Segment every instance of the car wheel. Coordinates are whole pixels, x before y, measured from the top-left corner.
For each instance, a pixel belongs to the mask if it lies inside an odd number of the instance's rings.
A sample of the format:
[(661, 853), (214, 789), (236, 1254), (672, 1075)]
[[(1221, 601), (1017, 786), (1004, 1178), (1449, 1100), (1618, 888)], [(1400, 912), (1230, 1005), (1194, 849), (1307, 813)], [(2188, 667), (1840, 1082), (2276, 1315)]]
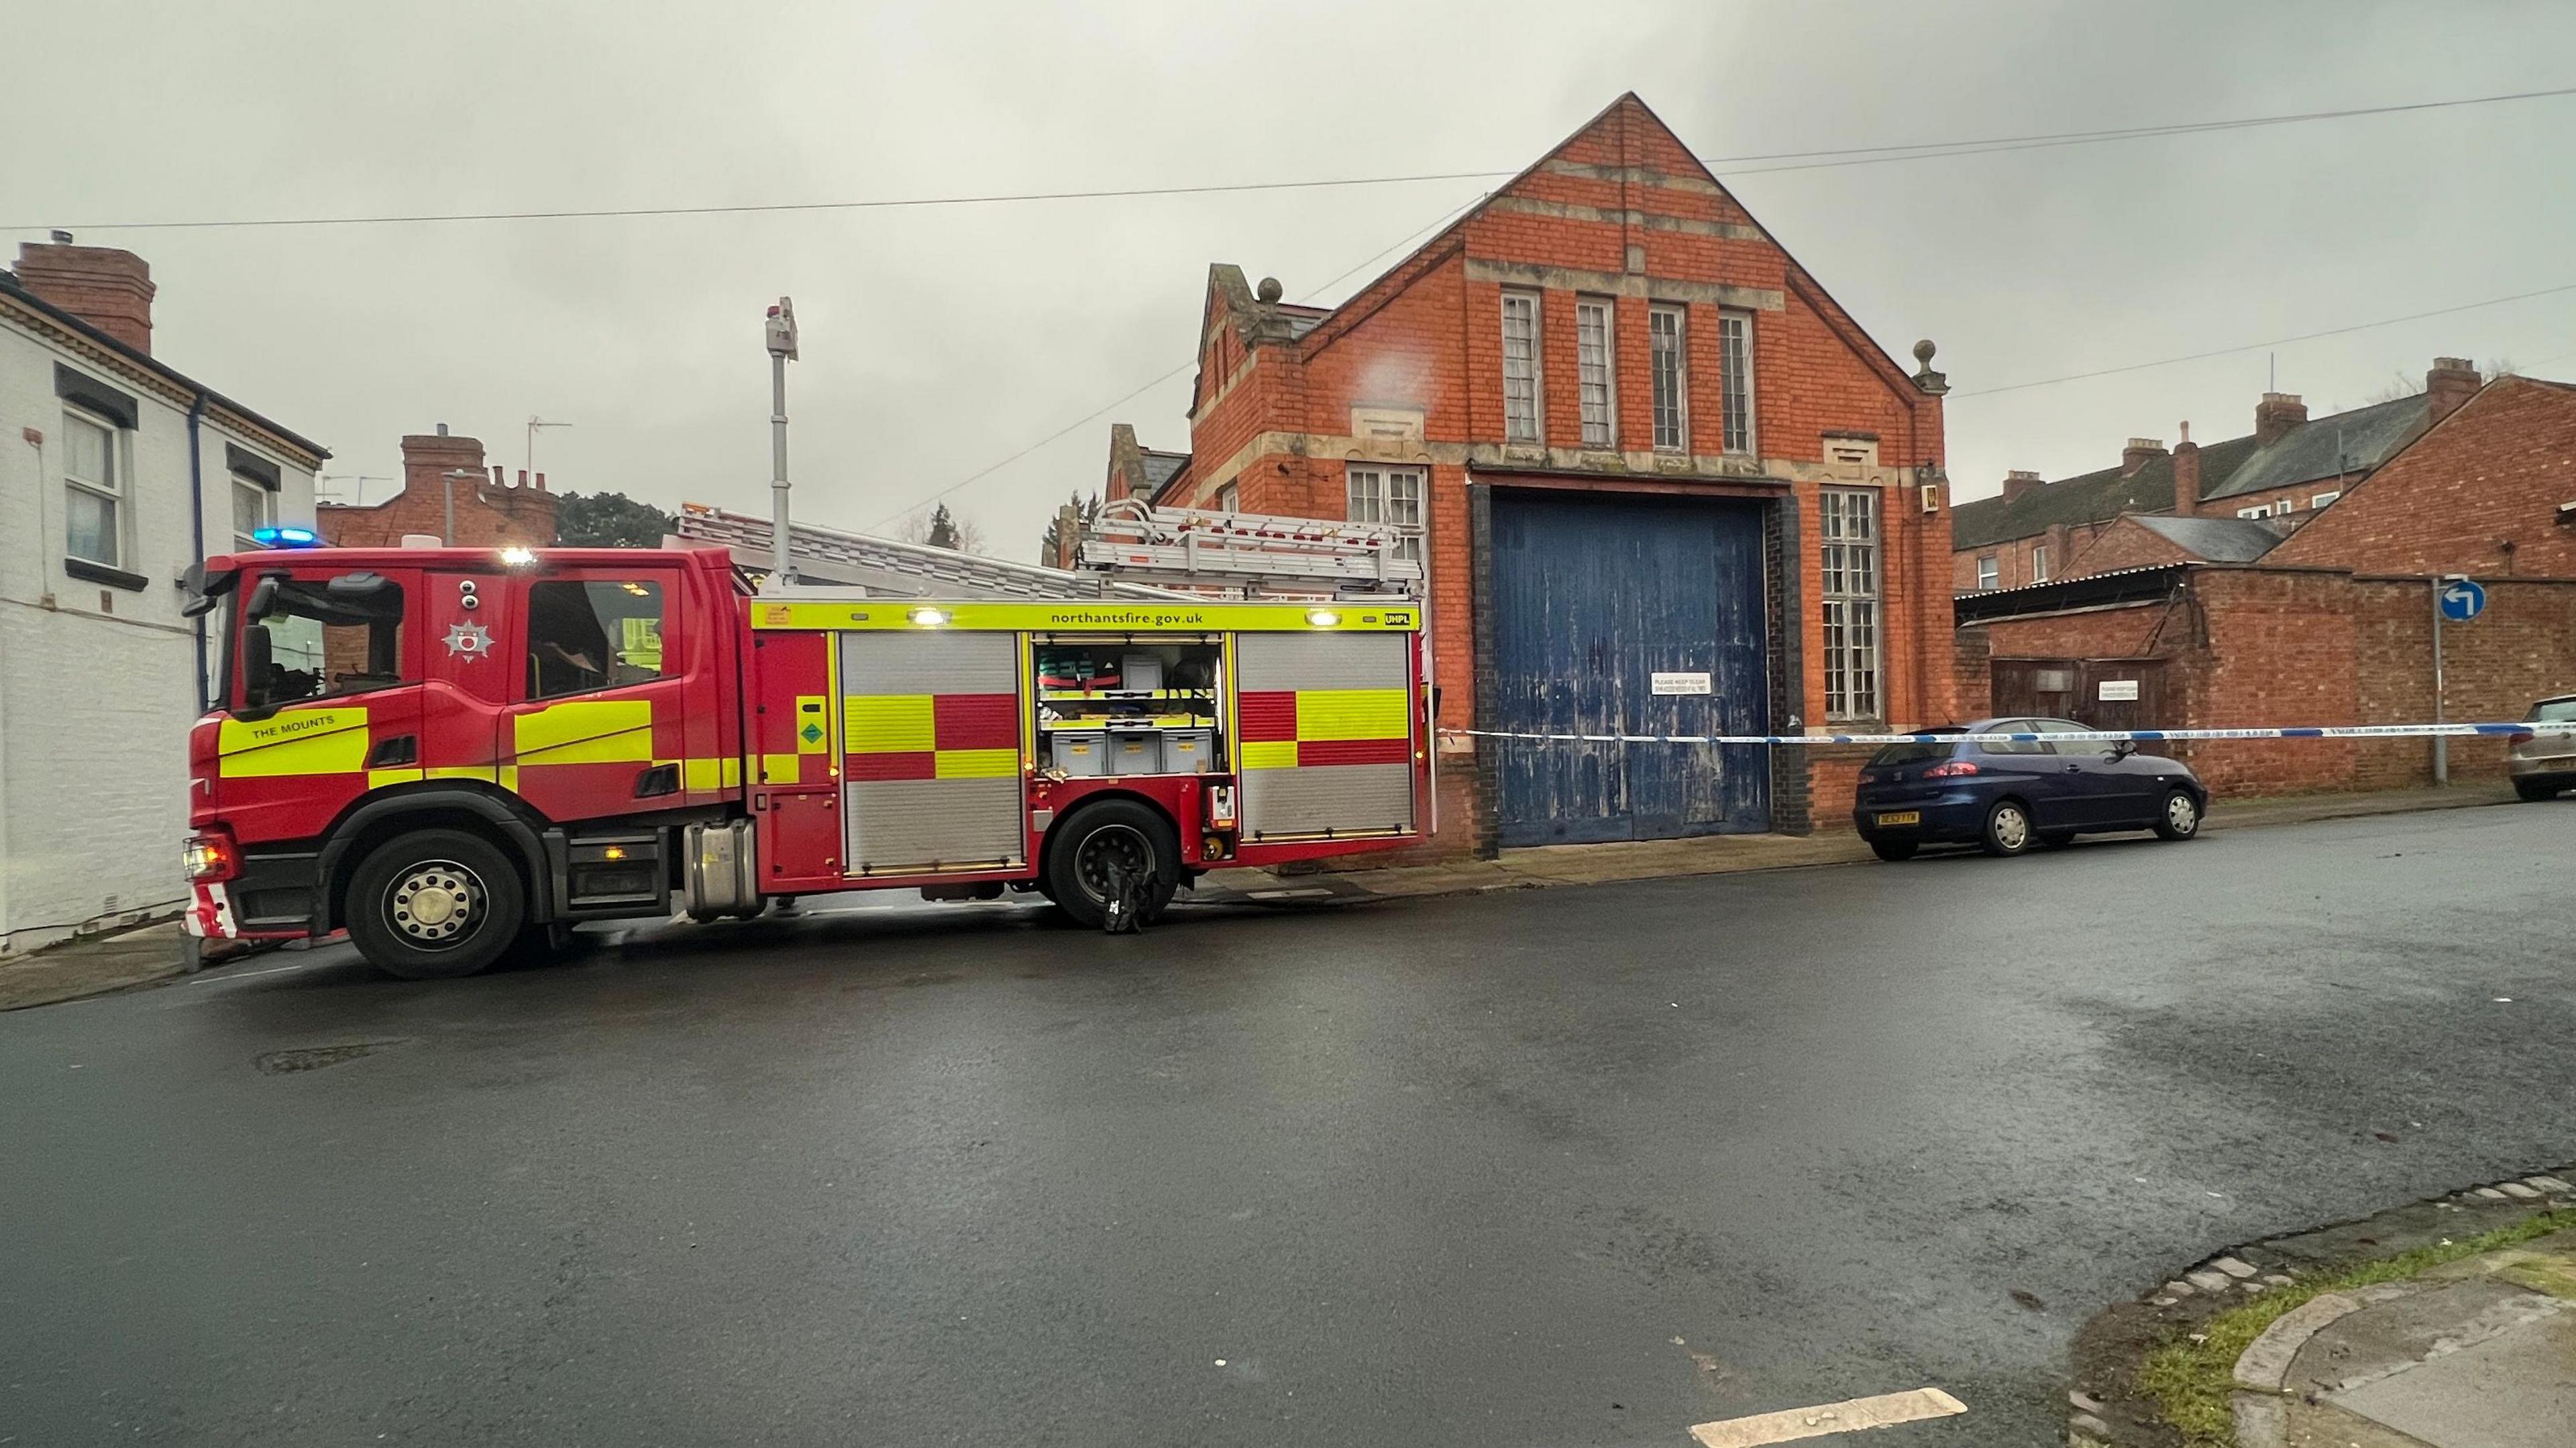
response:
[(1049, 898), (1080, 925), (1097, 928), (1106, 917), (1112, 873), (1120, 869), (1143, 875), (1148, 881), (1138, 913), (1140, 923), (1150, 923), (1163, 914), (1178, 886), (1180, 846), (1168, 820), (1153, 808), (1130, 799), (1109, 799), (1085, 807), (1051, 831), (1046, 850), (1042, 885)]
[(2529, 781), (2516, 781), (2514, 787), (2519, 798), (2526, 802), (2539, 802), (2553, 799), (2559, 792), (2558, 788)]
[(2187, 840), (2196, 836), (2201, 822), (2201, 810), (2198, 802), (2188, 791), (2178, 789), (2168, 792), (2153, 829), (2163, 839), (2176, 841)]
[(1911, 839), (1881, 839), (1869, 841), (1873, 853), (1882, 861), (1899, 862), (1913, 858), (1919, 850), (1919, 842)]
[(2026, 808), (2016, 800), (2004, 800), (1992, 807), (1983, 826), (1981, 841), (1984, 850), (1991, 855), (2006, 856), (2022, 854), (2030, 848), (2035, 836)]
[(349, 934), (367, 960), (387, 973), (407, 979), (439, 979), (472, 975), (490, 966), (518, 941), (525, 916), (524, 893), (515, 865), (491, 841), (461, 830), (431, 829), (398, 836), (370, 853), (351, 876), (346, 911)]

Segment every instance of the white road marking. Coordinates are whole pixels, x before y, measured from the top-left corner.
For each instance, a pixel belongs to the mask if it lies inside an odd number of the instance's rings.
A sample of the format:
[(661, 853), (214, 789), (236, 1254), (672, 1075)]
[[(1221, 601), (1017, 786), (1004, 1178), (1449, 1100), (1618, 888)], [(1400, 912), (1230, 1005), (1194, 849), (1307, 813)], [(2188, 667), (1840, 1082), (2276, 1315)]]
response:
[(1333, 893), (1329, 888), (1313, 887), (1298, 888), (1276, 888), (1246, 891), (1246, 897), (1256, 899), (1309, 898), (1329, 895)]
[(1704, 1448), (1744, 1448), (1894, 1425), (1965, 1413), (1967, 1406), (1938, 1387), (1916, 1390), (1694, 1425), (1690, 1434)]
[(192, 983), (217, 983), (299, 970), (305, 968), (308, 962), (299, 963), (243, 972), (220, 972), (200, 974)]

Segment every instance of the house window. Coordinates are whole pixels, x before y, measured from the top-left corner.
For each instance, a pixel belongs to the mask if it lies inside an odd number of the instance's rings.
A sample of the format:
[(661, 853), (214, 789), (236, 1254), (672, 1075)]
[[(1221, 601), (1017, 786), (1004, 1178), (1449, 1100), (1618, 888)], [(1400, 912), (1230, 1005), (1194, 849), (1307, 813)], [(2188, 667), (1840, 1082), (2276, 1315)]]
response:
[(111, 568), (122, 568), (124, 467), (118, 430), (104, 421), (80, 412), (65, 410), (65, 477), (67, 501), (66, 551), (71, 557)]
[(1610, 302), (1604, 300), (1580, 300), (1577, 305), (1579, 396), (1583, 446), (1604, 449), (1615, 446), (1615, 403), (1613, 327)]
[(2310, 508), (2321, 509), (2335, 502), (2340, 496), (2340, 490), (2315, 493), (2310, 500)]
[(1397, 536), (1396, 556), (1418, 562), (1422, 559), (1422, 501), (1425, 489), (1425, 472), (1419, 467), (1353, 466), (1347, 473), (1347, 519), (1353, 522), (1386, 524)]
[(1237, 483), (1229, 482), (1219, 488), (1216, 495), (1216, 510), (1230, 513), (1239, 511), (1239, 487)]
[(261, 483), (235, 475), (231, 480), (234, 543), (237, 551), (245, 551), (263, 546), (255, 535), (260, 530), (271, 525), (270, 506), (271, 495)]
[(1719, 318), (1722, 369), (1721, 391), (1724, 452), (1732, 454), (1748, 453), (1752, 448), (1752, 380), (1751, 317), (1747, 313), (1724, 311)]
[(544, 580), (529, 585), (526, 611), (526, 697), (534, 699), (644, 683), (663, 676), (663, 595), (660, 583), (637, 580)]
[(1685, 316), (1682, 306), (1656, 306), (1649, 310), (1650, 375), (1652, 379), (1653, 445), (1659, 451), (1681, 451), (1687, 447)]
[(1998, 558), (1994, 555), (1979, 556), (1976, 561), (1977, 587), (1981, 590), (1991, 590), (1997, 588), (1999, 581), (1999, 569)]
[(1507, 292), (1502, 297), (1503, 364), (1506, 441), (1531, 442), (1540, 440), (1539, 299), (1535, 293)]
[(2249, 508), (2240, 508), (2237, 512), (2237, 516), (2241, 519), (2258, 519), (2268, 516), (2268, 507), (2257, 506)]
[(2048, 551), (2045, 545), (2035, 545), (2032, 551), (2031, 582), (2036, 583), (2046, 582), (2049, 578), (2049, 562)]
[[(1878, 493), (1864, 490), (1826, 489), (1820, 493), (1823, 610), (1827, 715), (1829, 719), (1875, 718), (1880, 715), (1878, 634), (1879, 628)], [(1986, 560), (1980, 560), (1981, 579), (1986, 573)]]

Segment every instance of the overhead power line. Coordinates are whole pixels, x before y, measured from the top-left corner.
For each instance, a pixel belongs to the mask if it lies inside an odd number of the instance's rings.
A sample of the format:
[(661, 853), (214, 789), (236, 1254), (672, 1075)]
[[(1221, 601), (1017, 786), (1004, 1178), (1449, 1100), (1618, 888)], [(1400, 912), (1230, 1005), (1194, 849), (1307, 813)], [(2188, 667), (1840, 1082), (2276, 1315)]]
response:
[(2192, 362), (2329, 337), (2575, 291), (2575, 282), (2505, 296), (2263, 341), (2257, 341), (2185, 355), (1979, 389), (1961, 390), (1949, 394), (1952, 400), (1993, 395)]
[[(76, 231), (289, 228), (738, 215), (945, 207), (1254, 193), (1496, 179), (1518, 174), (1508, 169), (1138, 187), (813, 201), (612, 208), (573, 208), (475, 212), (428, 212), (349, 216), (290, 216), (9, 224), (0, 230), (39, 231), (53, 225)], [(1701, 158), (1702, 164), (1743, 176), (1965, 156), (2437, 110), (2576, 95), (2576, 86), (2441, 100), (2122, 128)]]

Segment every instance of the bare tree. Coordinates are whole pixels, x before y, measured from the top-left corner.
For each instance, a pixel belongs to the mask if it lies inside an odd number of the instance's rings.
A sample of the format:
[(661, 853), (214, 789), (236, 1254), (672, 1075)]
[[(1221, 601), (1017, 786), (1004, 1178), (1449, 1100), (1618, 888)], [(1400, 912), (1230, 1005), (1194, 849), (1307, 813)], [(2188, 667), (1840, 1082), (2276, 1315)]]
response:
[(895, 526), (893, 536), (900, 541), (944, 548), (980, 556), (988, 556), (981, 526), (972, 519), (951, 514), (943, 502), (932, 507), (905, 515)]

